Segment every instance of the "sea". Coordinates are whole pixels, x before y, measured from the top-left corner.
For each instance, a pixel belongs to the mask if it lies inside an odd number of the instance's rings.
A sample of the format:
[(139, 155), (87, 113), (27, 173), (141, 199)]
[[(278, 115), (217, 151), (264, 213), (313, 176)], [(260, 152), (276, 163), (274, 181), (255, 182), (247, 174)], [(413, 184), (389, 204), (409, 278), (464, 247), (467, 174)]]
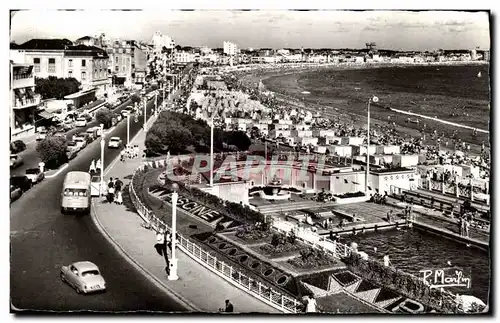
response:
[[(272, 76), (262, 81), (268, 90), (297, 98), (301, 100), (360, 115), (366, 115), (366, 104), (369, 98), (376, 95), (379, 99), (378, 107), (388, 107), (433, 117), (483, 130), (489, 130), (491, 93), (490, 88), (490, 66), (486, 64), (478, 65), (426, 66), (406, 66), (348, 69), (327, 69), (294, 73), (285, 75)], [(373, 117), (378, 118), (376, 109)], [(380, 116), (388, 117), (381, 111)]]

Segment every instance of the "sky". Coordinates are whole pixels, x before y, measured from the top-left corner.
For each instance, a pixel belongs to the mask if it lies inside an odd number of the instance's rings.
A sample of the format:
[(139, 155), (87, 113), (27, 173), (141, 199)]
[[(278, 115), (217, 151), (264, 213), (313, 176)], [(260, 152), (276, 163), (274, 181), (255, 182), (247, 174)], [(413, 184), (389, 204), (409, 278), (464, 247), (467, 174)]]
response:
[(489, 17), (487, 12), (433, 11), (412, 12), (408, 11), (350, 11), (316, 10), (312, 11), (266, 10), (239, 11), (233, 10), (204, 10), (184, 11), (167, 9), (135, 11), (86, 10), (76, 11), (63, 11), (36, 9), (15, 12), (11, 20), (11, 40), (19, 44), (34, 38), (66, 38), (73, 40), (85, 36), (92, 36), (104, 33), (110, 38), (134, 39), (149, 42), (154, 32), (159, 31), (173, 38), (178, 45), (221, 47), (224, 40), (236, 43), (239, 48), (288, 48), (364, 48), (366, 42), (376, 42), (379, 49), (407, 50), (418, 50), (490, 48), (490, 34)]

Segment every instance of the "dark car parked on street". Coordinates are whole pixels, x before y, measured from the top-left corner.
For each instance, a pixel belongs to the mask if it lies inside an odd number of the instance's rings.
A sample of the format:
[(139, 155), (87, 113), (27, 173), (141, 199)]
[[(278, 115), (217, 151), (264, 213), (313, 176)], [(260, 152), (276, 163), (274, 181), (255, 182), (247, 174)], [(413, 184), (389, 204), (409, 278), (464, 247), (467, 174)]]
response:
[(10, 185), (14, 186), (19, 188), (24, 192), (28, 191), (33, 185), (33, 182), (26, 176), (17, 176), (15, 175), (10, 177)]

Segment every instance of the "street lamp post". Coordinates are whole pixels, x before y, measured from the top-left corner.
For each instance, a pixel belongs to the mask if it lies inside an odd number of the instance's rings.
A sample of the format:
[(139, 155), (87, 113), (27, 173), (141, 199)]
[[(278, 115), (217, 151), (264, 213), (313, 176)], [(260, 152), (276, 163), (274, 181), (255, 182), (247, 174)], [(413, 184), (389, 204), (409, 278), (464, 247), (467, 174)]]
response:
[(144, 105), (144, 130), (146, 133), (147, 129), (147, 118), (146, 114), (147, 112), (146, 107), (147, 109), (147, 100), (145, 97), (143, 101)]
[(155, 96), (155, 116), (157, 116), (157, 111), (158, 107), (157, 102), (158, 94), (156, 91)]
[(130, 141), (129, 137), (130, 129), (130, 110), (127, 114), (127, 146), (129, 145)]
[(100, 187), (100, 195), (102, 196), (104, 193), (104, 170), (104, 155), (105, 141), (105, 137), (104, 133), (101, 132), (101, 143), (100, 141), (101, 147), (101, 162), (100, 177), (101, 182)]
[(369, 162), (370, 155), (369, 151), (370, 143), (370, 108), (371, 102), (375, 102), (374, 103), (378, 102), (378, 97), (374, 96), (373, 97), (369, 99), (368, 103), (367, 114), (367, 150), (366, 154), (367, 158), (366, 163), (365, 187), (365, 191), (367, 195), (368, 193), (368, 182), (370, 167), (370, 160)]
[(178, 193), (177, 194), (178, 188), (178, 184), (174, 183), (172, 186), (173, 193), (172, 196), (172, 229), (171, 236), (172, 234), (171, 242), (171, 246), (172, 250), (171, 251), (170, 268), (168, 278), (168, 280), (178, 280), (177, 269), (177, 259), (175, 254), (176, 250), (176, 220)]
[(210, 130), (210, 187), (213, 187), (213, 172), (214, 156), (213, 150), (214, 130), (214, 124), (213, 113), (211, 117)]

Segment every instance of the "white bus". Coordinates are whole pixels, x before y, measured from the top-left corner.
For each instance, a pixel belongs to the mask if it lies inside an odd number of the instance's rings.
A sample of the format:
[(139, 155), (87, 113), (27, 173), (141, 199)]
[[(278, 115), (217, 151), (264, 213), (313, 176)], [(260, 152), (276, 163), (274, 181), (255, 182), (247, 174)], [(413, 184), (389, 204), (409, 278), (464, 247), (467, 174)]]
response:
[(91, 203), (91, 175), (88, 173), (80, 171), (68, 172), (63, 183), (61, 211), (64, 214), (73, 211), (77, 212), (79, 211), (88, 214), (90, 213)]

